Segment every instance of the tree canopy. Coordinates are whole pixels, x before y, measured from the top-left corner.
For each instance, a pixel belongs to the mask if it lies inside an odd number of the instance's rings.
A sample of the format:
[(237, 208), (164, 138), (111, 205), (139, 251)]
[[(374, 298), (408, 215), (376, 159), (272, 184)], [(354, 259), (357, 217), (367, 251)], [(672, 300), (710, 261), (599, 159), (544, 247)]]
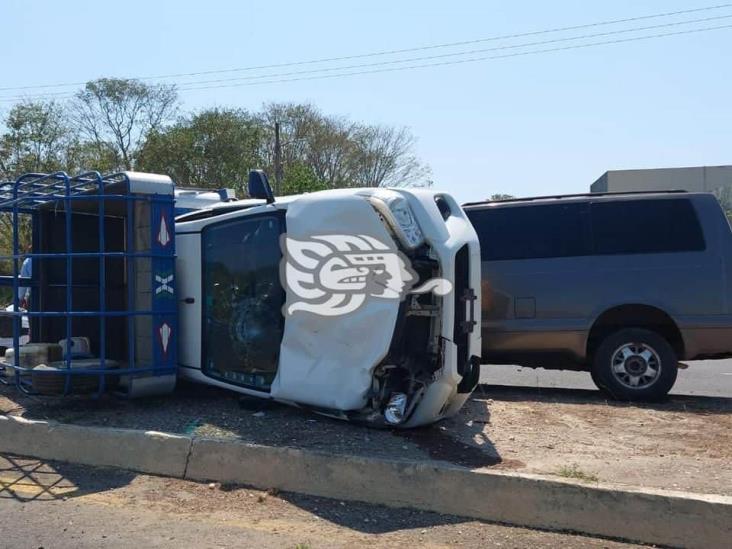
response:
[(55, 170), (66, 162), (70, 145), (71, 133), (65, 111), (60, 104), (53, 102), (31, 102), (27, 101), (14, 105), (5, 118), (6, 131), (0, 137), (0, 170), (7, 174), (19, 174), (25, 172), (42, 172)]
[(116, 164), (128, 170), (133, 168), (136, 156), (147, 134), (160, 128), (174, 114), (177, 104), (177, 93), (173, 86), (145, 84), (137, 80), (104, 78), (89, 82), (75, 96), (70, 105), (71, 116), (80, 137), (95, 148), (99, 155), (109, 154), (113, 156)]
[(138, 166), (140, 170), (169, 174), (179, 185), (223, 187), (227, 186), (241, 188), (246, 181), (249, 170), (260, 166), (262, 129), (248, 112), (240, 109), (221, 109), (215, 108), (183, 118), (170, 127), (150, 132), (138, 156)]
[[(131, 169), (168, 174), (179, 186), (244, 188), (250, 168), (262, 168), (269, 174), (278, 195), (339, 187), (429, 185), (429, 168), (415, 156), (415, 137), (405, 128), (368, 124), (326, 114), (312, 104), (268, 103), (255, 112), (229, 107), (214, 107), (181, 114), (175, 87), (127, 79), (103, 78), (89, 82), (68, 101), (26, 101), (14, 105), (3, 119), (4, 130), (0, 136), (0, 179), (11, 179), (30, 171), (65, 171), (69, 173), (94, 170), (105, 173)], [(279, 143), (279, 162), (275, 153)]]

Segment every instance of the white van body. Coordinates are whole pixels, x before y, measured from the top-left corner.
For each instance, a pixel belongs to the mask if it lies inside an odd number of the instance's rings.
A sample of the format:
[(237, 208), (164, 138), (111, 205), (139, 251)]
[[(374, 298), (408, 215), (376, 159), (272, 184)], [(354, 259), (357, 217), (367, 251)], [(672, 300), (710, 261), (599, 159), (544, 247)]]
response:
[[(243, 200), (220, 204), (176, 219), (177, 278), (179, 303), (179, 375), (183, 378), (304, 407), (333, 416), (374, 424), (415, 427), (453, 415), (460, 409), (477, 383), (480, 359), (480, 254), (477, 234), (456, 201), (448, 194), (429, 190), (376, 188), (331, 190), (281, 198), (269, 205), (263, 200)], [(425, 291), (426, 281), (443, 278), (442, 293)], [(401, 275), (383, 266), (401, 264)]]

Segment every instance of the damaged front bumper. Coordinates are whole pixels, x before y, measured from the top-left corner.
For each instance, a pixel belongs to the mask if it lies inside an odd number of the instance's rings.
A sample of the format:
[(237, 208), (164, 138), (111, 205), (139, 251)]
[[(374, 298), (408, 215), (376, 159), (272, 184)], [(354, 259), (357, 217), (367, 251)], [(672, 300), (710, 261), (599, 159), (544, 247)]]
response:
[[(433, 422), (457, 413), (479, 381), (480, 369), (480, 328), (479, 295), (473, 286), (477, 286), (475, 277), (471, 276), (470, 245), (465, 242), (443, 267), (451, 268), (453, 273), (450, 279), (453, 283), (453, 290), (449, 295), (435, 299), (439, 302), (431, 318), (431, 334), (438, 347), (436, 362), (422, 360), (415, 370), (426, 379), (423, 390), (412, 395), (411, 412), (398, 426), (413, 427)], [(410, 346), (410, 354), (419, 353), (419, 347)], [(406, 315), (415, 314), (408, 307)]]
[[(429, 280), (447, 280), (453, 289), (445, 295), (426, 293), (408, 295), (401, 304), (389, 352), (383, 361), (374, 370), (373, 386), (368, 406), (354, 415), (368, 418), (369, 422), (399, 427), (413, 427), (430, 423), (457, 413), (479, 381), (480, 369), (480, 254), (476, 236), (471, 225), (451, 198), (431, 192), (405, 192), (416, 217), (429, 217), (420, 221), (425, 235), (425, 245), (410, 254), (411, 265), (420, 278), (417, 287)], [(448, 214), (435, 207), (438, 198), (444, 200), (449, 208)], [(438, 224), (435, 219), (438, 214), (441, 218)]]

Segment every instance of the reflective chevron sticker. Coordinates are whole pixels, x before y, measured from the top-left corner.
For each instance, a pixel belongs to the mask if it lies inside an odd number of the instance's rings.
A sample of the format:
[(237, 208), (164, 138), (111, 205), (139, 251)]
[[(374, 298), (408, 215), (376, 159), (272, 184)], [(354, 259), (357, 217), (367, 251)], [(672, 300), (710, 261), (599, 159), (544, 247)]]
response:
[(172, 333), (171, 327), (165, 322), (159, 327), (158, 331), (163, 352), (163, 356), (167, 356), (168, 347)]
[(171, 241), (170, 233), (168, 227), (166, 217), (163, 213), (161, 216), (160, 227), (159, 232), (157, 238), (158, 242), (164, 247)]
[(163, 294), (162, 297), (169, 297), (174, 295), (174, 288), (172, 285), (174, 278), (174, 274), (169, 274), (167, 275), (155, 275), (155, 280), (157, 284), (155, 290), (155, 294), (158, 295)]

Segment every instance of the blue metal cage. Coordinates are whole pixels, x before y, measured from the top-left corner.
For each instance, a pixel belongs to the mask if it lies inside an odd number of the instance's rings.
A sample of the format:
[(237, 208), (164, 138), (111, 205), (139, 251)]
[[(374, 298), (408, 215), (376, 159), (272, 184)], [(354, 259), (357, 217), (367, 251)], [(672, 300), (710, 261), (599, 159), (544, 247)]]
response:
[[(82, 378), (88, 388), (90, 378), (97, 384), (92, 392), (98, 395), (117, 382), (130, 397), (172, 391), (176, 375), (177, 302), (175, 288), (174, 189), (172, 181), (165, 176), (128, 172), (103, 176), (97, 172), (89, 172), (72, 177), (63, 172), (48, 174), (35, 173), (24, 175), (13, 182), (0, 183), (0, 214), (11, 216), (12, 254), (0, 258), (11, 265), (11, 275), (0, 276), (0, 285), (12, 288), (12, 303), (0, 316), (10, 318), (12, 323), (12, 361), (5, 361), (5, 383), (14, 382), (21, 391), (37, 393), (43, 377), (64, 381), (60, 393), (72, 394)], [(21, 334), (24, 324), (28, 324), (30, 341), (54, 344), (66, 340), (62, 360), (42, 368), (21, 364)], [(72, 337), (88, 336), (92, 366), (77, 359), (71, 351)], [(22, 216), (31, 218), (32, 244), (30, 252), (21, 251), (20, 232)], [(20, 288), (29, 288), (30, 299), (25, 309), (21, 308)], [(28, 258), (31, 262), (31, 277), (21, 276), (21, 263)]]

